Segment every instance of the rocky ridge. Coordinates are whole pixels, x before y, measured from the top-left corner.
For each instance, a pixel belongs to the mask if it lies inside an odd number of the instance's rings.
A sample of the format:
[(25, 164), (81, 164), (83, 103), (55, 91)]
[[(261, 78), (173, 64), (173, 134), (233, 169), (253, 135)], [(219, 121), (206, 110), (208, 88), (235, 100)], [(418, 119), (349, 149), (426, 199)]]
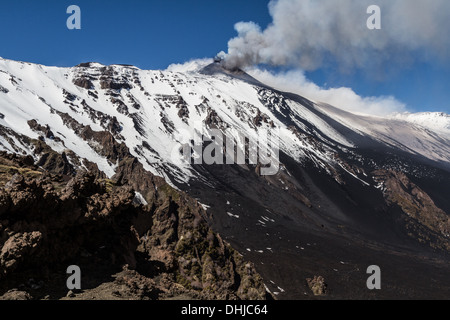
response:
[(33, 165), (29, 158), (2, 153), (0, 155), (0, 292), (5, 299), (16, 298), (56, 299), (65, 298), (67, 292), (64, 279), (65, 269), (72, 264), (79, 265), (83, 271), (83, 283), (88, 284), (86, 290), (70, 296), (74, 299), (108, 299), (112, 298), (133, 299), (167, 299), (179, 297), (193, 299), (264, 299), (266, 295), (263, 282), (251, 263), (245, 262), (241, 255), (209, 228), (204, 217), (205, 212), (197, 202), (166, 184), (162, 179), (154, 179), (153, 189), (140, 198), (133, 187), (125, 183), (125, 177), (133, 178), (126, 170), (133, 172), (132, 165), (123, 169), (117, 180), (109, 180), (96, 177), (94, 173), (80, 171), (74, 176), (50, 172)]

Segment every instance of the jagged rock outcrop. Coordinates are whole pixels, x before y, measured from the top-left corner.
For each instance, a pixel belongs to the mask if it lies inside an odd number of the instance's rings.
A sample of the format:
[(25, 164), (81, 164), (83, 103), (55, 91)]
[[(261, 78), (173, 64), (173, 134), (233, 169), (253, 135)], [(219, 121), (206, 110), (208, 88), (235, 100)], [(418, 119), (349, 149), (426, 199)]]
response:
[[(441, 247), (446, 249), (450, 249), (450, 218), (443, 210), (439, 208), (427, 193), (414, 183), (403, 173), (390, 170), (378, 170), (374, 172), (374, 179), (379, 183), (382, 188), (384, 198), (389, 205), (394, 205), (399, 207), (405, 215), (406, 226), (410, 236), (418, 238), (422, 242), (426, 242), (435, 247)], [(423, 231), (426, 227), (435, 237), (431, 238), (429, 234)]]
[(309, 287), (315, 296), (322, 296), (327, 294), (327, 284), (325, 283), (325, 279), (321, 276), (314, 276), (313, 278), (309, 278), (307, 279), (307, 283)]
[[(0, 189), (0, 294), (5, 294), (1, 299), (18, 298), (43, 298), (55, 290), (51, 275), (63, 271), (71, 264), (78, 264), (83, 268), (102, 265), (124, 270), (116, 274), (114, 282), (102, 281), (95, 287), (70, 296), (76, 299), (92, 298), (92, 294), (105, 298), (112, 297), (127, 299), (161, 299), (179, 296), (201, 299), (264, 299), (266, 294), (261, 278), (256, 272), (252, 264), (245, 262), (240, 255), (209, 228), (203, 217), (204, 211), (196, 201), (172, 188), (159, 178), (148, 180), (153, 182), (140, 186), (154, 190), (145, 195), (146, 205), (135, 201), (136, 191), (125, 181), (133, 181), (135, 165), (125, 163), (117, 180), (98, 179), (94, 174), (81, 171), (70, 180), (26, 164), (30, 159), (0, 154), (0, 163), (7, 163), (10, 167), (0, 166), (3, 185)], [(23, 290), (23, 278), (46, 279), (39, 288)], [(25, 293), (19, 296), (9, 291), (20, 287)], [(142, 167), (136, 167), (140, 169), (137, 174), (144, 174)], [(13, 164), (22, 166), (12, 170)], [(62, 295), (50, 298), (61, 298), (66, 296)], [(145, 173), (151, 179), (150, 173)]]
[(92, 84), (91, 80), (85, 77), (82, 77), (74, 79), (74, 84), (80, 87), (85, 89), (89, 89), (93, 88), (93, 84)]

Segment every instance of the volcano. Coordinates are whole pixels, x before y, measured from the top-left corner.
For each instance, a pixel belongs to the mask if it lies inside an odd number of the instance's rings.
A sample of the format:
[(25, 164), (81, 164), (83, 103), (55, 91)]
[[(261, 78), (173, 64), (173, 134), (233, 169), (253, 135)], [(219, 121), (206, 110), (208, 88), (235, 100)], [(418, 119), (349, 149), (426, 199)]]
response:
[[(126, 238), (116, 238), (121, 250), (109, 252), (101, 263), (109, 264), (112, 255), (118, 267), (128, 266), (124, 278), (132, 273), (136, 282), (155, 281), (139, 294), (148, 298), (167, 297), (158, 293), (168, 289), (158, 284), (162, 273), (180, 288), (179, 296), (190, 298), (271, 298), (284, 300), (303, 299), (447, 299), (450, 280), (449, 254), (450, 250), (450, 139), (448, 115), (431, 113), (418, 116), (399, 115), (385, 118), (356, 115), (323, 103), (269, 87), (241, 70), (226, 70), (219, 61), (187, 72), (151, 71), (125, 65), (106, 66), (98, 63), (84, 63), (72, 68), (59, 68), (0, 59), (0, 139), (2, 188), (0, 192), (0, 238), (1, 294), (10, 291), (25, 277), (37, 279), (46, 273), (39, 268), (51, 251), (51, 244), (65, 241), (58, 232), (46, 234), (42, 232), (56, 227), (44, 212), (21, 205), (19, 194), (28, 190), (38, 204), (46, 203), (45, 193), (31, 182), (43, 175), (51, 179), (55, 195), (52, 203), (65, 203), (64, 195), (80, 199), (68, 227), (77, 241), (59, 247), (71, 252), (54, 261), (55, 265), (83, 261), (82, 254), (95, 256), (113, 234), (126, 234)], [(192, 144), (190, 135), (199, 124), (220, 131), (227, 137), (246, 136), (257, 140), (263, 132), (276, 132), (279, 142), (279, 170), (276, 174), (263, 176), (257, 163), (219, 165), (181, 161), (174, 155), (187, 144)], [(103, 201), (109, 205), (129, 200), (123, 210), (107, 212), (122, 228), (109, 228), (92, 222), (100, 219)], [(378, 265), (381, 271), (381, 290), (369, 290), (366, 284), (368, 267)], [(311, 290), (311, 279), (323, 279), (323, 291)], [(31, 295), (38, 298), (50, 289), (44, 285)], [(115, 203), (108, 189), (123, 190)], [(107, 282), (98, 280), (91, 288), (94, 293)], [(91, 242), (87, 241), (86, 229), (97, 234)], [(49, 210), (58, 217), (64, 205)], [(130, 224), (137, 230), (135, 238), (129, 234)], [(212, 295), (205, 295), (206, 288), (215, 288)], [(133, 238), (137, 245), (123, 245)], [(171, 295), (178, 295), (172, 285)], [(16, 244), (21, 250), (10, 250)], [(80, 174), (93, 176), (81, 178)]]

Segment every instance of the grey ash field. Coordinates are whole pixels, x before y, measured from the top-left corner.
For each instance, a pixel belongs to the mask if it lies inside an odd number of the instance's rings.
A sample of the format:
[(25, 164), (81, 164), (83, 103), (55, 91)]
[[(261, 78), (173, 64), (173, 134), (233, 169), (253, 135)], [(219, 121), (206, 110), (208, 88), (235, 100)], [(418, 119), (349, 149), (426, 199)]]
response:
[[(72, 68), (49, 67), (1, 59), (0, 65), (0, 293), (4, 298), (49, 299), (436, 299), (447, 299), (450, 285), (449, 251), (450, 247), (450, 136), (448, 129), (406, 119), (357, 116), (291, 93), (280, 92), (261, 83), (240, 70), (226, 70), (218, 63), (182, 73), (163, 71), (146, 71), (130, 66), (107, 66), (89, 62)], [(226, 137), (236, 137), (240, 132), (255, 139), (265, 130), (278, 130), (280, 137), (280, 171), (274, 176), (261, 176), (261, 164), (205, 165), (180, 162), (173, 158), (173, 151), (191, 142), (188, 135), (199, 122), (207, 128), (221, 130)], [(83, 270), (83, 291), (67, 294), (65, 269), (73, 263)], [(378, 264), (382, 272), (382, 289), (370, 291), (366, 286), (367, 267)], [(427, 114), (428, 119), (450, 122), (447, 114)]]

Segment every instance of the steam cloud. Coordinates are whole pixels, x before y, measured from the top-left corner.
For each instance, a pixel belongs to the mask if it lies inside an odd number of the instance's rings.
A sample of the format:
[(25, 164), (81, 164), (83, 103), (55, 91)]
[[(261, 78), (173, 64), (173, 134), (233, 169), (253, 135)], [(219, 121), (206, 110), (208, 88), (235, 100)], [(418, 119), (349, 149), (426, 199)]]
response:
[[(449, 57), (450, 38), (448, 34), (450, 27), (450, 1), (446, 0), (321, 0), (272, 0), (268, 5), (273, 21), (264, 31), (254, 22), (240, 22), (235, 25), (238, 36), (228, 42), (228, 54), (223, 54), (225, 66), (230, 69), (238, 67), (242, 68), (263, 63), (275, 66), (294, 66), (309, 71), (322, 67), (326, 63), (336, 63), (342, 69), (392, 62), (412, 61), (412, 53), (424, 59), (445, 59)], [(369, 30), (366, 23), (369, 16), (366, 9), (374, 3), (381, 8), (382, 30)]]

